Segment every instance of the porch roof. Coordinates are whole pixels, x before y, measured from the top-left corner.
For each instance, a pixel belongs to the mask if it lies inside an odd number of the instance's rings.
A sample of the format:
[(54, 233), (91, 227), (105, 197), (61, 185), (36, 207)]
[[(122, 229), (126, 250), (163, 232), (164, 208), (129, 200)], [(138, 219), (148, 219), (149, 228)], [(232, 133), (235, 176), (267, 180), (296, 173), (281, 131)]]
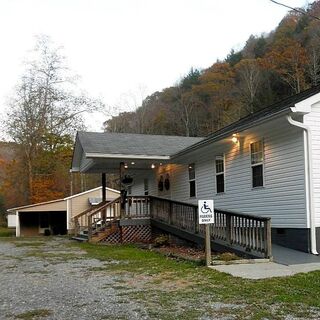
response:
[(203, 137), (187, 137), (179, 136), (157, 135), (117, 133), (89, 132), (78, 132), (74, 148), (74, 153), (72, 163), (72, 171), (89, 172), (102, 172), (104, 168), (113, 169), (118, 169), (119, 165), (119, 161), (134, 161), (139, 162), (141, 168), (146, 168), (153, 160), (164, 161), (169, 160), (170, 156), (204, 139)]

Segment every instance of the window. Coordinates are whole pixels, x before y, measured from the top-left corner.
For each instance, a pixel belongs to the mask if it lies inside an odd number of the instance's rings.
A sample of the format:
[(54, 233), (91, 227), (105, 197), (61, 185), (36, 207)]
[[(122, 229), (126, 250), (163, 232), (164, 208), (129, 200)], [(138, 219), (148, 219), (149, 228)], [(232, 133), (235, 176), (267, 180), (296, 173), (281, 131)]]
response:
[(149, 189), (148, 184), (149, 186), (148, 179), (144, 179), (144, 195), (148, 195), (149, 193)]
[(196, 189), (195, 172), (195, 164), (189, 164), (188, 168), (189, 176), (189, 196), (191, 197), (195, 197), (196, 195)]
[(260, 187), (264, 185), (264, 177), (263, 179), (264, 172), (263, 163), (264, 159), (263, 144), (263, 140), (252, 143), (251, 142), (250, 148), (251, 146), (251, 158), (252, 178), (252, 186), (253, 188), (258, 187)]
[(216, 156), (215, 162), (216, 176), (216, 193), (221, 193), (225, 192), (225, 183), (224, 166), (225, 168), (224, 161), (224, 157), (222, 156)]

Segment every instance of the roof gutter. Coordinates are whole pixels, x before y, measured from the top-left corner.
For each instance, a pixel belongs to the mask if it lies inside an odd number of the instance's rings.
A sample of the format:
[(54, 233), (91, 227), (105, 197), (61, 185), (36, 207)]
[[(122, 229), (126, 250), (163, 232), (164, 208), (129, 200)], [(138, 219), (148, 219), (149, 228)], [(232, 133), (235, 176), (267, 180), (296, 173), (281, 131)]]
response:
[(91, 153), (86, 153), (85, 156), (87, 158), (99, 158), (118, 159), (134, 159), (139, 160), (137, 159), (146, 160), (169, 160), (170, 158), (170, 156), (166, 155), (151, 155), (127, 154), (109, 154)]
[(304, 134), (305, 140), (304, 139), (306, 153), (305, 160), (305, 167), (307, 171), (306, 179), (307, 177), (306, 186), (306, 195), (308, 200), (307, 209), (308, 212), (310, 225), (311, 253), (316, 255), (318, 254), (316, 246), (316, 236), (315, 215), (315, 211), (313, 193), (314, 190), (313, 185), (313, 175), (312, 152), (312, 136), (311, 129), (306, 125), (298, 121), (293, 120), (291, 115), (288, 115), (287, 118), (288, 122), (292, 125), (300, 128), (304, 130)]

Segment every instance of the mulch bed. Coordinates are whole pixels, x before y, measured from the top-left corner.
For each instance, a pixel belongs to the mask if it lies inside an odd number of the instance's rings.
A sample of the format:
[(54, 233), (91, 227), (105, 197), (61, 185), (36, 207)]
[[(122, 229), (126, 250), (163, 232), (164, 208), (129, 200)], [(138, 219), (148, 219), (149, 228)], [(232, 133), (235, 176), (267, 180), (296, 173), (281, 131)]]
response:
[(170, 246), (163, 246), (152, 249), (156, 251), (157, 251), (169, 257), (182, 259), (185, 260), (197, 261), (198, 262), (205, 260), (205, 255), (204, 250), (201, 250), (196, 248), (180, 246), (172, 245), (168, 245)]

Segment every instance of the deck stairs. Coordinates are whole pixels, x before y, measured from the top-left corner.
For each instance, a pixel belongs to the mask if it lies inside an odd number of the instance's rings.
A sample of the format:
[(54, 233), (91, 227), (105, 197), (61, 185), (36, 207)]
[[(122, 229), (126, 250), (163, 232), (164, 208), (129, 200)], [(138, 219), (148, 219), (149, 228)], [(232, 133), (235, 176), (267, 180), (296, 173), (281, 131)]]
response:
[(89, 241), (92, 243), (98, 243), (104, 240), (113, 234), (119, 231), (118, 221), (116, 220), (111, 222), (110, 222), (102, 229), (94, 233)]
[[(80, 241), (88, 241), (94, 243), (102, 242), (120, 230), (120, 226), (125, 220), (134, 221), (146, 219), (150, 222), (151, 227), (161, 231), (198, 244), (203, 244), (205, 235), (205, 226), (199, 224), (198, 215), (198, 206), (193, 204), (187, 203), (151, 196), (141, 196), (137, 197), (127, 197), (124, 209), (120, 211), (120, 197), (110, 202), (105, 202), (100, 204), (81, 213), (74, 217), (75, 235), (74, 239)], [(214, 224), (210, 225), (211, 240), (213, 248), (218, 251), (232, 251), (255, 257), (271, 258), (271, 219), (266, 217), (250, 215), (222, 210), (215, 208), (214, 213)]]
[(75, 240), (79, 242), (87, 242), (88, 240), (88, 235), (86, 234), (80, 234), (76, 235), (70, 238), (73, 240)]

